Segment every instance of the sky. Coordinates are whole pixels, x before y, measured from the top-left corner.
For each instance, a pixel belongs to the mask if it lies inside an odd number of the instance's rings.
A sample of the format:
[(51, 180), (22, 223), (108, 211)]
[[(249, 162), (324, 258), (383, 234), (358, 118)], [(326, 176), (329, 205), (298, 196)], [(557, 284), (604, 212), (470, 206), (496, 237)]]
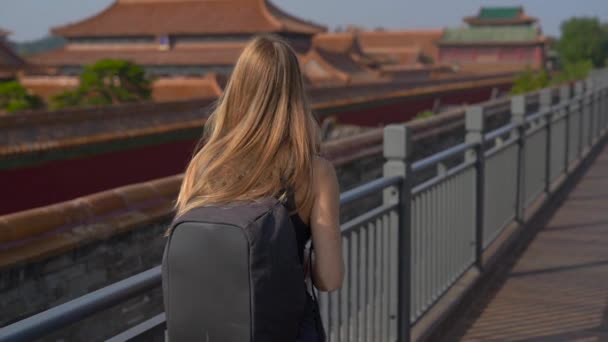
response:
[[(273, 3), (292, 14), (327, 26), (332, 30), (339, 26), (351, 24), (363, 26), (371, 29), (381, 27), (392, 29), (454, 27), (462, 25), (462, 17), (469, 15), (474, 15), (480, 6), (496, 6), (523, 5), (529, 15), (540, 18), (543, 31), (549, 35), (558, 36), (560, 21), (573, 16), (595, 16), (608, 23), (608, 0), (427, 0), (273, 0)], [(7, 29), (14, 33), (10, 38), (17, 41), (25, 41), (40, 38), (48, 34), (50, 28), (79, 20), (96, 13), (111, 4), (114, 0), (0, 0), (0, 28)]]

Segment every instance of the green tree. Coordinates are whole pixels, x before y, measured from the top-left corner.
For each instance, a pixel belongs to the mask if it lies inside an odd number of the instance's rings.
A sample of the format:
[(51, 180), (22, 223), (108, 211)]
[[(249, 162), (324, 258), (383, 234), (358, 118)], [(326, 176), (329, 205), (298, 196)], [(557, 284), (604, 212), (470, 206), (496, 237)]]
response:
[(536, 72), (532, 69), (528, 69), (521, 74), (515, 79), (514, 84), (511, 90), (511, 94), (523, 94), (544, 88), (550, 85), (551, 80), (548, 74), (545, 70), (541, 70)]
[(591, 61), (594, 67), (603, 67), (608, 57), (608, 26), (605, 24), (601, 24), (597, 18), (576, 17), (563, 22), (561, 26), (561, 37), (557, 45), (557, 49), (564, 64), (568, 64), (577, 63), (585, 61)]
[(553, 83), (558, 84), (571, 81), (580, 80), (586, 78), (593, 67), (592, 62), (588, 60), (586, 61), (581, 61), (573, 63), (568, 63), (564, 65), (561, 69), (560, 73), (556, 76)]
[(21, 84), (16, 81), (0, 82), (0, 110), (10, 112), (20, 111), (23, 110), (38, 109), (43, 107), (43, 102), (41, 98), (35, 95), (29, 94), (25, 88)]
[(77, 89), (59, 94), (52, 99), (53, 108), (60, 108), (72, 106), (96, 106), (148, 100), (151, 95), (151, 80), (145, 76), (145, 72), (143, 68), (129, 61), (106, 59), (86, 67), (80, 76), (80, 84)]

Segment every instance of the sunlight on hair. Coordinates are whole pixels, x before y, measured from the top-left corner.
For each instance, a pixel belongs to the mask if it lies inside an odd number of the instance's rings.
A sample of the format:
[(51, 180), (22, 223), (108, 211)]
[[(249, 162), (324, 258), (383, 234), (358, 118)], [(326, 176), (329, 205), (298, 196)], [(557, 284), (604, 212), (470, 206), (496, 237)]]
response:
[[(281, 190), (285, 188), (295, 189), (297, 184), (306, 185), (311, 183), (313, 157), (320, 152), (320, 140), (318, 124), (311, 113), (297, 57), (290, 45), (279, 37), (267, 35), (254, 38), (245, 48), (238, 60), (224, 93), (206, 122), (201, 143), (202, 148), (196, 152), (187, 168), (176, 204), (178, 215), (194, 207), (280, 195)], [(310, 188), (306, 186), (303, 199), (298, 205), (304, 207), (310, 205), (313, 199)]]

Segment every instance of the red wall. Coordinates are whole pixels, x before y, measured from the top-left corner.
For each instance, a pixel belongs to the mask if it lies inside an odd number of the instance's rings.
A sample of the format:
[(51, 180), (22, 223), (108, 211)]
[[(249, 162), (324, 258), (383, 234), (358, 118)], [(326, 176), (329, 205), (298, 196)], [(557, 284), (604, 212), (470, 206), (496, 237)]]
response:
[[(34, 166), (0, 170), (0, 188), (2, 192), (0, 199), (0, 214), (4, 214), (50, 204), (117, 187), (180, 173), (184, 171), (196, 142), (194, 139), (140, 147), (71, 159), (56, 160), (42, 163)], [(439, 96), (413, 97), (408, 99), (364, 109), (355, 108), (335, 115), (340, 123), (354, 124), (368, 126), (376, 126), (394, 122), (405, 122), (420, 112), (431, 109), (436, 98), (440, 98), (442, 105), (451, 104), (476, 103), (489, 99), (492, 88), (479, 88), (453, 92)]]
[[(374, 106), (373, 108), (353, 109), (343, 113), (335, 114), (339, 124), (353, 124), (361, 126), (382, 126), (391, 123), (408, 121), (419, 113), (426, 110), (431, 110), (436, 100), (439, 100), (441, 105), (456, 105), (477, 103), (487, 101), (492, 93), (492, 87), (481, 87), (473, 89), (467, 89), (437, 96), (433, 94), (424, 96), (408, 98), (397, 102)], [(505, 85), (498, 88), (502, 90), (506, 90), (510, 89), (510, 85)]]
[(29, 167), (0, 170), (0, 186), (2, 190), (0, 198), (0, 215), (68, 200), (81, 196), (129, 184), (150, 180), (180, 173), (184, 171), (196, 141), (179, 141), (168, 143), (95, 155), (88, 157), (73, 159), (56, 160)]
[(496, 47), (478, 46), (446, 46), (440, 48), (440, 59), (441, 63), (454, 64), (481, 63), (504, 63), (527, 64), (537, 66), (541, 66), (543, 61), (542, 48), (538, 46), (500, 46)]

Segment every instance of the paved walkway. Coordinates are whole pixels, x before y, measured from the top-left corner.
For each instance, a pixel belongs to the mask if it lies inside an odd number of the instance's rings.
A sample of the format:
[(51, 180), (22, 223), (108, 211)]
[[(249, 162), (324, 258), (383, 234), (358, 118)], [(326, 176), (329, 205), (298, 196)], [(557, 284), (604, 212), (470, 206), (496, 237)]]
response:
[(469, 319), (469, 326), (461, 340), (466, 341), (608, 341), (608, 147), (605, 147), (548, 223), (537, 235), (510, 271), (505, 281), (478, 317)]

